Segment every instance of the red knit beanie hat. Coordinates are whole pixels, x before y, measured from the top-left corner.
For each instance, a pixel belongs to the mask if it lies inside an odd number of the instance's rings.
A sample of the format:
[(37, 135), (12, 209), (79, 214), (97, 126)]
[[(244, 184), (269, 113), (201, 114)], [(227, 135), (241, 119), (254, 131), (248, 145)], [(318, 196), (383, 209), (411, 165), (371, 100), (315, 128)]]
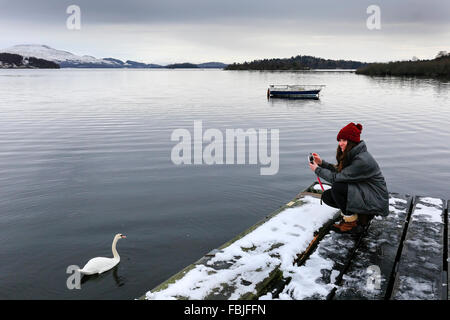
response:
[(352, 141), (358, 143), (360, 142), (360, 135), (362, 131), (362, 125), (360, 124), (359, 123), (355, 125), (355, 123), (351, 122), (340, 130), (337, 136), (337, 140), (343, 139)]

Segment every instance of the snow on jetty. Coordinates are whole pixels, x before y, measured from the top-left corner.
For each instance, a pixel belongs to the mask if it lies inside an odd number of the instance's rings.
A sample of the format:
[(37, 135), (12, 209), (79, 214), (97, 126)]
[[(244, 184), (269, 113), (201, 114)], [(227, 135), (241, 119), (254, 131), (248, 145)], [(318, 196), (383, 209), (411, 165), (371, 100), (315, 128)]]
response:
[(389, 201), (390, 214), (386, 217), (376, 217), (365, 227), (365, 231), (358, 235), (340, 234), (330, 231), (330, 225), (339, 218), (340, 211), (320, 203), (321, 187), (316, 183), (260, 222), (217, 249), (212, 251), (196, 262), (145, 294), (141, 299), (216, 299), (282, 299), (415, 299), (448, 300), (448, 286), (448, 201), (440, 199), (391, 193)]
[(146, 294), (146, 299), (175, 299), (179, 298), (192, 299), (203, 299), (226, 295), (226, 290), (232, 288), (228, 299), (238, 299), (248, 293), (256, 293), (256, 286), (264, 281), (274, 270), (278, 269), (283, 272), (289, 272), (294, 269), (293, 262), (297, 254), (305, 251), (314, 236), (314, 232), (337, 214), (338, 210), (327, 206), (320, 206), (320, 199), (310, 196), (306, 196), (296, 202), (301, 205), (283, 210), (248, 234), (215, 253), (210, 259), (203, 264), (197, 264), (182, 277), (173, 283), (169, 284), (165, 289), (150, 291)]

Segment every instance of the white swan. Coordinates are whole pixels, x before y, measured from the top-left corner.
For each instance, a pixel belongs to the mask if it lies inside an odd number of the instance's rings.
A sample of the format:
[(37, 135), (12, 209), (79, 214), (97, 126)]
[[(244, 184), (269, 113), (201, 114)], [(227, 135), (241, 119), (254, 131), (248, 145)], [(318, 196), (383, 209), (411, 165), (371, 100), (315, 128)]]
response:
[(116, 249), (117, 241), (121, 238), (126, 238), (126, 236), (121, 234), (116, 234), (113, 240), (112, 245), (113, 258), (100, 257), (96, 257), (89, 260), (83, 268), (78, 270), (80, 273), (85, 275), (100, 274), (111, 269), (115, 266), (120, 262), (120, 257)]

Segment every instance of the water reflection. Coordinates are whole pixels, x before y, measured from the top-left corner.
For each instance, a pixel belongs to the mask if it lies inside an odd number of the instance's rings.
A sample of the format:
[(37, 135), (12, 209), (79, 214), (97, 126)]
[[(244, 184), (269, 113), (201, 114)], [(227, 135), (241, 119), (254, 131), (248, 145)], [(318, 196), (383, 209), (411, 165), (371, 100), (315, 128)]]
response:
[(118, 272), (119, 268), (119, 265), (116, 265), (115, 267), (110, 270), (101, 274), (87, 275), (83, 275), (81, 279), (81, 285), (82, 285), (88, 282), (91, 282), (100, 284), (104, 279), (109, 278), (111, 274), (117, 286), (117, 287), (121, 287), (126, 283), (126, 279), (124, 276), (120, 276)]
[[(450, 138), (449, 82), (444, 80), (364, 76), (346, 72), (267, 72), (135, 70), (75, 70), (64, 69), (53, 72), (42, 70), (0, 70), (0, 75), (16, 75), (12, 77), (0, 76), (0, 129), (0, 220), (5, 226), (0, 234), (3, 245), (0, 250), (0, 298), (78, 298), (133, 299), (259, 220), (311, 183), (315, 178), (306, 163), (305, 154), (313, 151), (332, 161), (335, 156), (337, 131), (351, 121), (364, 124), (363, 137), (381, 167), (390, 191), (450, 199), (448, 184), (450, 168), (448, 145)], [(171, 151), (175, 143), (170, 139), (172, 131), (178, 128), (192, 128), (193, 120), (203, 120), (206, 128), (280, 128), (280, 170), (276, 176), (261, 176), (255, 165), (175, 166), (171, 161)], [(140, 245), (130, 258), (140, 263), (132, 270), (125, 263), (104, 274), (83, 278), (84, 288), (76, 292), (66, 289), (64, 273), (59, 280), (53, 276), (67, 265), (58, 260), (67, 252), (78, 252), (73, 258), (97, 247), (90, 246), (124, 228), (137, 234)], [(266, 99), (268, 84), (326, 84), (318, 100), (302, 100)], [(77, 240), (81, 234), (86, 242), (81, 253)], [(42, 272), (37, 273), (32, 261), (41, 261)], [(37, 251), (36, 245), (49, 238), (53, 239)], [(150, 226), (159, 226), (151, 233), (147, 232)]]
[(288, 109), (292, 108), (292, 109), (301, 107), (312, 106), (317, 106), (322, 104), (320, 98), (316, 99), (316, 98), (312, 99), (298, 98), (270, 98), (266, 100), (268, 100), (268, 104), (272, 107), (281, 107), (279, 106), (285, 107)]

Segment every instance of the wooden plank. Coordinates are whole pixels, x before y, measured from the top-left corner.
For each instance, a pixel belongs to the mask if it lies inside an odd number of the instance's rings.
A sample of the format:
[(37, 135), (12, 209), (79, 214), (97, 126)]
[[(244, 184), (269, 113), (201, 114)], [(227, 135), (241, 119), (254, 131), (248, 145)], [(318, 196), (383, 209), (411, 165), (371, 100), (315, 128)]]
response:
[(279, 294), (272, 297), (273, 298), (301, 300), (310, 300), (327, 299), (332, 293), (335, 287), (335, 283), (338, 282), (348, 265), (360, 241), (362, 235), (339, 234), (333, 231), (329, 231), (318, 244), (316, 249), (301, 266), (294, 268), (287, 274), (283, 274), (284, 277), (289, 277), (289, 280), (283, 289)]
[(440, 199), (427, 197), (416, 197), (401, 255), (391, 297), (391, 299), (400, 300), (438, 300), (442, 299), (444, 295), (442, 279), (443, 271), (444, 241), (444, 214), (445, 210), (444, 201)]
[[(316, 232), (314, 237), (306, 249), (306, 250), (296, 255), (293, 264), (299, 267), (303, 265), (315, 251), (318, 245), (323, 238), (329, 233), (331, 225), (335, 223), (340, 217), (340, 211), (338, 211), (336, 215), (331, 219), (327, 222)], [(279, 298), (279, 295), (284, 291), (286, 286), (291, 282), (292, 278), (292, 274), (295, 274), (297, 272), (288, 272), (281, 275), (277, 280), (272, 282), (270, 287), (268, 286), (265, 292), (261, 292), (264, 294), (270, 293), (271, 298)]]
[(333, 299), (342, 300), (370, 299), (375, 300), (384, 299), (390, 283), (391, 276), (394, 270), (396, 259), (404, 230), (407, 225), (406, 219), (412, 204), (412, 197), (407, 195), (390, 194), (389, 203), (390, 214), (386, 217), (374, 217), (371, 221), (366, 234), (362, 239), (354, 257), (342, 279), (342, 283), (337, 289)]
[[(296, 199), (300, 198), (301, 196), (308, 195), (317, 195), (321, 196), (321, 195), (323, 192), (319, 183), (317, 181), (313, 183), (303, 191), (299, 193), (296, 197)], [(322, 185), (325, 190), (329, 189), (333, 186), (331, 184), (324, 182), (322, 182)]]

